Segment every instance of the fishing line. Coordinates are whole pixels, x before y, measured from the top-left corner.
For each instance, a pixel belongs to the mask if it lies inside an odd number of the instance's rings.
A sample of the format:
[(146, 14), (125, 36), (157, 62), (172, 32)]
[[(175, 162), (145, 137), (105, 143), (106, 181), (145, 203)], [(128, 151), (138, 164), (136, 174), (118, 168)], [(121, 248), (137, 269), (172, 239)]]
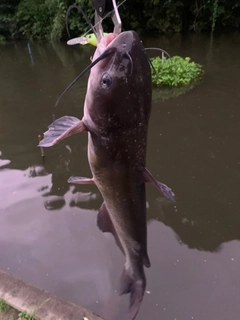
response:
[(126, 52), (125, 55), (129, 58), (131, 66), (131, 70), (130, 77), (132, 75), (133, 71), (133, 63), (132, 58), (128, 52)]
[[(85, 37), (89, 32), (93, 31), (92, 30), (92, 27), (96, 30), (96, 27), (100, 24), (101, 24), (103, 20), (104, 20), (111, 15), (114, 11), (113, 9), (112, 11), (107, 13), (101, 20), (102, 21), (100, 21), (94, 25), (81, 36)], [(123, 0), (122, 2), (117, 5), (117, 9), (118, 8), (124, 4), (127, 0)]]
[(68, 25), (68, 18), (71, 10), (73, 9), (77, 9), (78, 11), (78, 12), (82, 13), (83, 16), (85, 20), (88, 24), (90, 27), (89, 31), (88, 32), (92, 30), (96, 37), (97, 37), (97, 35), (96, 31), (95, 26), (92, 25), (91, 22), (87, 16), (81, 8), (80, 6), (74, 5), (70, 5), (67, 10), (66, 15), (66, 27), (69, 38), (70, 38), (70, 35)]
[[(171, 62), (171, 57), (168, 53), (168, 52), (163, 49), (159, 48), (152, 47), (148, 48), (144, 48), (144, 51), (146, 54), (146, 51), (150, 50), (154, 50), (161, 51), (163, 55), (162, 58), (162, 59), (164, 58), (164, 54), (166, 54), (170, 60)], [(153, 65), (151, 60), (147, 55), (147, 54), (146, 55), (147, 59), (149, 63), (155, 74), (157, 74), (156, 70)]]
[[(67, 91), (69, 91), (72, 86), (84, 75), (96, 64), (101, 60), (113, 53), (116, 49), (112, 48), (110, 49), (109, 49), (104, 53), (100, 56), (91, 64), (75, 78), (73, 82), (67, 87), (59, 97), (56, 102), (53, 108), (55, 108), (58, 104), (60, 100)], [(105, 15), (102, 19), (102, 20), (97, 23), (93, 26), (88, 18), (80, 7), (76, 5), (72, 5), (67, 9), (66, 18), (66, 24), (67, 32), (70, 38), (70, 36), (68, 26), (68, 18), (70, 11), (74, 8), (75, 8), (79, 11), (77, 12), (81, 12), (83, 16), (91, 28), (85, 32), (86, 33), (82, 36), (85, 37), (92, 30), (97, 38), (96, 29), (96, 27), (105, 19), (115, 11), (113, 10)], [(123, 0), (120, 4), (117, 5), (117, 9), (118, 8), (124, 4), (127, 0)], [(55, 112), (53, 112), (52, 117), (53, 115), (53, 120), (55, 120)]]
[(146, 57), (149, 64), (153, 70), (156, 75), (157, 73), (155, 67), (153, 65), (151, 60), (146, 53), (146, 51), (144, 51)]
[(165, 53), (171, 60), (171, 57), (168, 53), (168, 52), (163, 49), (159, 48), (152, 47), (148, 48), (144, 48), (145, 51), (149, 50), (153, 50), (162, 51), (160, 52)]

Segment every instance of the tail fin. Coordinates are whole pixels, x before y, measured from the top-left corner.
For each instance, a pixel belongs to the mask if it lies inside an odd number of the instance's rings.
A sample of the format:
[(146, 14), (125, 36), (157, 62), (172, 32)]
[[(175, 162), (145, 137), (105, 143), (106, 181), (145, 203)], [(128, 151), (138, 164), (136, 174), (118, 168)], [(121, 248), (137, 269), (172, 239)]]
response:
[(128, 270), (124, 269), (121, 277), (120, 284), (120, 295), (128, 293), (131, 293), (130, 300), (129, 310), (128, 315), (129, 319), (134, 320), (139, 310), (144, 294), (146, 286), (146, 281), (144, 273), (144, 271), (142, 272), (142, 276), (137, 279), (132, 279), (134, 278), (130, 275)]

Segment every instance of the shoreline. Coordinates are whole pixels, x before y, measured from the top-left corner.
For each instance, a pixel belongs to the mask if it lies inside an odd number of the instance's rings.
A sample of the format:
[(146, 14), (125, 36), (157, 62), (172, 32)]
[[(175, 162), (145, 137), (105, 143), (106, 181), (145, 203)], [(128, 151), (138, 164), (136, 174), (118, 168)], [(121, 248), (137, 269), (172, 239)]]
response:
[[(56, 320), (104, 320), (103, 318), (82, 307), (65, 300), (61, 299), (54, 295), (46, 291), (36, 287), (21, 280), (12, 275), (0, 270), (0, 300), (4, 300), (10, 308), (5, 311), (0, 311), (0, 320), (19, 320), (19, 313), (23, 312), (30, 317), (20, 318), (21, 319), (33, 319)], [(17, 318), (13, 317), (17, 316)]]

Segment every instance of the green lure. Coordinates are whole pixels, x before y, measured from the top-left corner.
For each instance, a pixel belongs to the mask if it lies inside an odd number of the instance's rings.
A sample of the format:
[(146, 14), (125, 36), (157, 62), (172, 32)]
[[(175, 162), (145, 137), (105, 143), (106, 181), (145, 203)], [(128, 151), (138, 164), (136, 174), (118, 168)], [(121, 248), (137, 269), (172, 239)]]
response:
[[(92, 34), (87, 35), (86, 37), (84, 36), (79, 37), (71, 39), (66, 43), (69, 45), (73, 45), (80, 44), (84, 45), (86, 44), (90, 44), (94, 46), (97, 46), (97, 40), (95, 34), (92, 33)], [(105, 36), (109, 33), (104, 33), (104, 37)]]

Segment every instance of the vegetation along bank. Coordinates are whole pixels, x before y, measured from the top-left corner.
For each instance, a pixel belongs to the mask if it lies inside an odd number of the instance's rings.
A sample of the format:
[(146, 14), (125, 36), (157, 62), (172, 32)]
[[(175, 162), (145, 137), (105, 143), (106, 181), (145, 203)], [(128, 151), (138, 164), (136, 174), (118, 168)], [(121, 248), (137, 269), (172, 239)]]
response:
[[(198, 0), (194, 1), (190, 0), (151, 0), (147, 1), (139, 0), (132, 1), (128, 0), (120, 7), (120, 12), (124, 28), (127, 29), (133, 29), (142, 35), (152, 36), (156, 34), (165, 33), (189, 31), (200, 32), (210, 32), (214, 30), (238, 30), (240, 25), (240, 0)], [(92, 0), (11, 0), (1, 0), (0, 5), (0, 41), (15, 39), (42, 40), (59, 40), (67, 38), (65, 23), (65, 17), (68, 6), (75, 3), (82, 8), (89, 18), (93, 19), (94, 13)], [(88, 30), (88, 26), (82, 17), (76, 12), (71, 12), (69, 20), (69, 28), (72, 36), (78, 36)], [(106, 32), (108, 28), (106, 24)]]

